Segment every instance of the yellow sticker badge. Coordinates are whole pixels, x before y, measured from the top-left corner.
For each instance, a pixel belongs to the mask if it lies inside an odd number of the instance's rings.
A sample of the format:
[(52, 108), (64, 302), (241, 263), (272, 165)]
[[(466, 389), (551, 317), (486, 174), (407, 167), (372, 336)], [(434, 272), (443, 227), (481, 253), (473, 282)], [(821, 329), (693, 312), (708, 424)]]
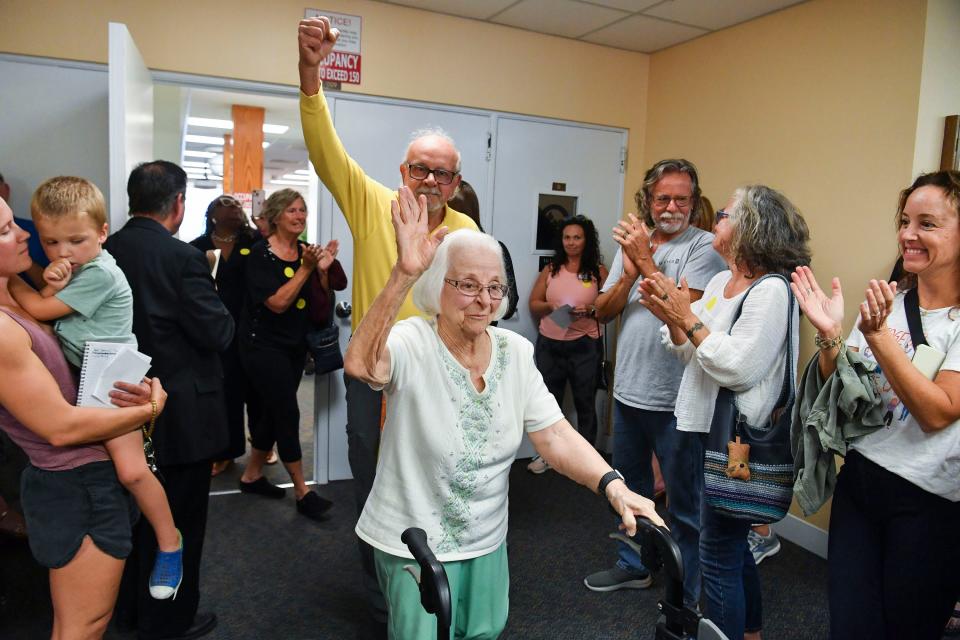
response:
[(306, 306), (306, 300), (302, 298), (299, 298), (296, 302), (296, 308), (300, 310), (304, 309)]
[(289, 266), (285, 268), (283, 273), (286, 277), (290, 278), (294, 277), (294, 273), (295, 273), (293, 268)]
[(250, 249), (248, 248), (241, 248), (239, 252), (240, 254), (241, 255), (246, 256), (250, 254)]
[(716, 305), (717, 301), (717, 297), (713, 296), (706, 302), (705, 307), (708, 310), (712, 310), (712, 308)]

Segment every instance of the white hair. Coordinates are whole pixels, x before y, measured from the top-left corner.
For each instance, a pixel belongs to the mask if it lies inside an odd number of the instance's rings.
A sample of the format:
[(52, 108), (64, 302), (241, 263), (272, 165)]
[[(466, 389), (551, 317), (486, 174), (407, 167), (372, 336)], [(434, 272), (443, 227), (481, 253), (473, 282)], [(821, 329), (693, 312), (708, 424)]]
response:
[[(432, 264), (420, 277), (414, 285), (412, 295), (414, 304), (431, 318), (439, 315), (441, 294), (450, 266), (452, 253), (465, 249), (478, 249), (492, 253), (498, 257), (500, 268), (500, 283), (508, 285), (501, 246), (497, 240), (488, 234), (470, 229), (460, 229), (447, 235), (436, 251)], [(491, 317), (491, 321), (500, 320), (505, 314), (509, 305), (506, 294)]]
[(461, 172), (461, 155), (453, 138), (446, 130), (438, 126), (427, 126), (413, 131), (410, 135), (410, 140), (404, 154), (402, 161), (405, 163), (412, 145), (420, 139), (428, 137), (438, 137), (449, 143), (454, 150), (456, 155), (456, 162), (455, 173)]

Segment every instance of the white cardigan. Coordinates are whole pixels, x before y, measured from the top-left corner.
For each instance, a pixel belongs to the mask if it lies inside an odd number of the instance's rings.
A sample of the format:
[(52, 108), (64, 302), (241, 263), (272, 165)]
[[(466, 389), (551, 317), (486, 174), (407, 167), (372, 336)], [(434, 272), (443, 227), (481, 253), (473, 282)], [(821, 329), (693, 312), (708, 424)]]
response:
[[(765, 425), (781, 393), (786, 357), (785, 346), (789, 293), (783, 281), (777, 278), (769, 278), (753, 287), (743, 306), (739, 320), (731, 331), (733, 317), (746, 291), (728, 299), (722, 293), (732, 274), (728, 270), (717, 274), (708, 284), (701, 299), (692, 303), (692, 311), (711, 332), (696, 349), (689, 340), (680, 345), (673, 345), (666, 326), (661, 328), (661, 341), (687, 363), (683, 374), (676, 405), (677, 428), (682, 431), (707, 433), (710, 429), (717, 393), (721, 386), (729, 388), (737, 394), (737, 407), (750, 425)], [(799, 309), (794, 305), (793, 332), (791, 347), (795, 366), (799, 347)]]

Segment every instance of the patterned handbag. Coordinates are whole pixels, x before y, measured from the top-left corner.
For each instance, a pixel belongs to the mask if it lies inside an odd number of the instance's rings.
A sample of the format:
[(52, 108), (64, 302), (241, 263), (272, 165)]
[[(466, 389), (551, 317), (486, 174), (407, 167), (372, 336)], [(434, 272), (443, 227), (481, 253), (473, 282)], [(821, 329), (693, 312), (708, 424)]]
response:
[[(759, 426), (749, 425), (736, 407), (736, 394), (729, 389), (721, 387), (716, 400), (712, 424), (705, 449), (704, 470), (704, 496), (710, 506), (727, 517), (747, 520), (754, 524), (766, 524), (781, 520), (786, 514), (792, 501), (793, 487), (793, 457), (790, 444), (791, 413), (796, 396), (795, 389), (795, 367), (792, 349), (794, 298), (784, 275), (771, 274), (761, 278), (747, 290), (734, 317), (734, 325), (741, 314), (743, 303), (752, 288), (767, 277), (775, 277), (783, 280), (788, 289), (789, 302), (786, 344), (787, 357), (781, 393), (767, 424)], [(731, 459), (730, 451), (739, 452), (743, 445), (749, 445), (748, 460)]]

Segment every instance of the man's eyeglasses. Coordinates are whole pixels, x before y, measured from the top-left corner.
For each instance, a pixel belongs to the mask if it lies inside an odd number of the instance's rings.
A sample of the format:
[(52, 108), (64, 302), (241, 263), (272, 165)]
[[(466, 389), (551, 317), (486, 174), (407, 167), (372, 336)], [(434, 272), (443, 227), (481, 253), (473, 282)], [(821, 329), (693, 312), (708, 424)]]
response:
[(480, 295), (482, 289), (486, 289), (489, 296), (492, 300), (502, 300), (509, 290), (509, 286), (498, 283), (482, 284), (472, 279), (455, 280), (455, 279), (444, 278), (444, 281), (454, 287), (461, 293), (468, 296), (475, 297)]
[(725, 212), (726, 211), (722, 209), (715, 212), (715, 223), (719, 223), (721, 220), (729, 218), (729, 214)]
[(657, 208), (667, 208), (672, 200), (678, 208), (686, 208), (692, 201), (692, 196), (680, 196), (658, 195), (653, 198), (653, 201)]
[(459, 172), (453, 172), (443, 169), (430, 168), (420, 164), (414, 164), (408, 163), (407, 165), (410, 176), (417, 181), (424, 180), (432, 173), (437, 184), (444, 185), (450, 185)]
[(242, 204), (235, 198), (228, 195), (224, 195), (217, 198), (216, 202), (218, 206), (229, 207), (237, 207), (242, 209)]

